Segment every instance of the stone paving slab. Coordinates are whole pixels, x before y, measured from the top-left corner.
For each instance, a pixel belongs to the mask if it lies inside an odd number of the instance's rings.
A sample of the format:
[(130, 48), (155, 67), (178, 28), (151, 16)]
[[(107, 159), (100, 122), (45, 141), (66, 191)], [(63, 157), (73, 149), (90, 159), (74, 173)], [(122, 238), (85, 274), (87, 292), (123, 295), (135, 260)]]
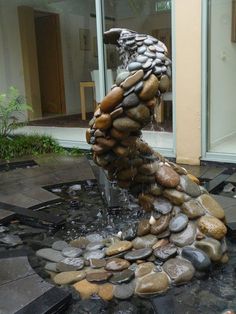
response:
[(201, 179), (210, 180), (214, 179), (214, 178), (223, 173), (226, 169), (225, 167), (214, 167), (210, 166), (212, 167), (206, 167), (208, 168), (207, 171), (203, 173), (200, 177)]
[(28, 314), (59, 313), (60, 310), (67, 305), (71, 298), (70, 293), (64, 291), (44, 281), (41, 277), (36, 274), (29, 263), (28, 258), (25, 251), (21, 250), (14, 250), (6, 252), (0, 252), (0, 259), (0, 314)]
[(228, 182), (235, 183), (236, 183), (236, 172), (234, 173), (230, 176), (228, 177), (226, 181)]
[(181, 166), (182, 166), (190, 173), (195, 176), (199, 178), (201, 176), (207, 171), (209, 167), (205, 166), (200, 166), (202, 165), (198, 166), (190, 165), (181, 164)]
[(22, 208), (24, 207), (15, 206), (11, 204), (7, 204), (2, 202), (0, 202), (0, 209), (9, 209), (15, 213), (18, 219), (24, 223), (34, 224), (37, 223), (38, 225), (45, 226), (56, 226), (60, 225), (64, 223), (64, 218), (47, 213), (42, 212), (38, 211), (33, 211), (32, 209)]
[(1, 224), (5, 223), (9, 221), (15, 217), (15, 213), (9, 210), (0, 209), (0, 224)]

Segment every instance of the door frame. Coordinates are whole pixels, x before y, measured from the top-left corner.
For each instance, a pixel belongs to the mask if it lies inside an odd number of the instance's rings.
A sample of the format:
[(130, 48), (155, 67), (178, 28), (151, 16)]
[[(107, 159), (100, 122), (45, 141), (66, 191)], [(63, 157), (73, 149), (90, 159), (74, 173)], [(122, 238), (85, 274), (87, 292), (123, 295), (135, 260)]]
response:
[(35, 12), (47, 14), (56, 16), (57, 49), (58, 57), (59, 63), (58, 61), (60, 91), (61, 107), (60, 114), (66, 114), (65, 92), (64, 79), (62, 48), (61, 42), (60, 19), (59, 14), (45, 11), (34, 10), (33, 8), (25, 6), (19, 6), (18, 10), (19, 28), (21, 41), (22, 57), (24, 75), (25, 89), (25, 93), (27, 101), (32, 107), (33, 111), (28, 111), (28, 120), (34, 120), (32, 119), (42, 118), (42, 108), (40, 92), (39, 76), (39, 72), (37, 56), (36, 36), (35, 27)]

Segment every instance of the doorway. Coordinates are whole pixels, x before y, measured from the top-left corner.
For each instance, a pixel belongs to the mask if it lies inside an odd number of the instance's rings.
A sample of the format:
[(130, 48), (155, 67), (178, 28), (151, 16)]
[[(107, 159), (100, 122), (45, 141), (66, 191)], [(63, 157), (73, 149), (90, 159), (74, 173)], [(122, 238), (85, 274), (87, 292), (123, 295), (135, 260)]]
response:
[(37, 53), (38, 67), (42, 115), (43, 117), (48, 116), (62, 114), (66, 114), (65, 101), (64, 83), (63, 74), (63, 69), (60, 32), (59, 14), (36, 11), (34, 11), (34, 16), (35, 30)]

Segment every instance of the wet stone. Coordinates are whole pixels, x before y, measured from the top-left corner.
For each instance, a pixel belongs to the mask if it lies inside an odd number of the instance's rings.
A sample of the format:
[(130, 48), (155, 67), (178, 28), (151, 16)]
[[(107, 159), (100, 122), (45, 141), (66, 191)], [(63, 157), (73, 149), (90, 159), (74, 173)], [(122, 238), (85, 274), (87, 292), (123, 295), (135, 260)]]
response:
[(170, 215), (169, 214), (167, 215), (163, 215), (159, 218), (158, 218), (154, 224), (152, 224), (151, 229), (151, 234), (158, 235), (165, 231), (167, 228), (169, 224), (170, 219)]
[(212, 261), (218, 261), (221, 259), (223, 251), (222, 253), (222, 249), (221, 244), (218, 240), (211, 238), (207, 238), (209, 239), (204, 239), (200, 241), (197, 241), (195, 242), (195, 246), (205, 252), (209, 257)]
[(70, 271), (66, 272), (61, 272), (61, 273), (56, 275), (53, 279), (54, 282), (59, 285), (63, 285), (72, 284), (79, 281), (84, 279), (85, 277), (85, 272), (83, 271)]
[(90, 261), (90, 267), (92, 268), (96, 268), (94, 269), (98, 268), (101, 268), (105, 266), (106, 264), (106, 260), (104, 259), (96, 259), (92, 258), (88, 261)]
[(141, 69), (142, 68), (142, 64), (139, 62), (132, 62), (128, 65), (128, 69), (131, 73), (131, 71), (135, 71)]
[(200, 217), (204, 215), (205, 214), (205, 210), (201, 205), (196, 199), (192, 199), (189, 201), (184, 203), (181, 208), (183, 212), (183, 213), (187, 215), (189, 219), (195, 219)]
[(114, 296), (119, 299), (124, 300), (129, 298), (133, 295), (135, 287), (135, 285), (133, 281), (129, 282), (131, 283), (116, 285), (114, 288)]
[(84, 267), (84, 260), (81, 258), (66, 258), (57, 264), (57, 269), (60, 271), (80, 270), (81, 269)]
[(141, 127), (141, 125), (137, 122), (127, 117), (124, 117), (120, 118), (116, 118), (118, 119), (114, 120), (113, 125), (117, 130), (122, 131), (138, 131)]
[(132, 242), (133, 246), (134, 249), (149, 248), (151, 248), (157, 241), (157, 237), (154, 235), (149, 234), (144, 236), (135, 238)]
[(58, 272), (57, 265), (57, 263), (53, 262), (47, 262), (44, 267), (44, 269), (50, 271), (54, 272)]
[(176, 258), (172, 258), (165, 262), (163, 266), (163, 270), (168, 274), (173, 282), (177, 285), (183, 284), (189, 281), (193, 278), (195, 270), (194, 269), (193, 265), (188, 260), (179, 258), (178, 257)]
[(135, 271), (135, 275), (137, 278), (142, 277), (152, 272), (155, 267), (155, 265), (151, 262), (145, 262), (147, 263), (143, 263), (139, 265), (138, 266)]
[(135, 226), (129, 227), (126, 229), (122, 231), (122, 240), (132, 241), (136, 236), (137, 234), (137, 225), (133, 225)]
[(93, 251), (102, 249), (104, 246), (105, 245), (101, 242), (93, 242), (89, 243), (86, 247), (86, 250), (89, 251)]
[(136, 106), (139, 104), (139, 99), (137, 95), (134, 93), (132, 93), (130, 94), (124, 98), (123, 102), (123, 106), (124, 108), (128, 108)]
[(125, 71), (125, 70), (121, 72), (120, 72), (117, 77), (116, 80), (116, 84), (119, 86), (126, 78), (130, 76), (130, 72), (129, 71)]
[(163, 196), (167, 198), (171, 203), (175, 205), (179, 205), (179, 206), (183, 204), (186, 199), (186, 194), (183, 193), (178, 191), (175, 189), (165, 189), (163, 193)]
[[(113, 292), (114, 288), (112, 284), (108, 283), (104, 283), (106, 284), (99, 285), (99, 289), (98, 294), (103, 300), (108, 301), (112, 300), (113, 296)], [(99, 313), (101, 313), (100, 311)]]
[(36, 253), (36, 255), (47, 260), (54, 262), (56, 262), (56, 263), (61, 261), (65, 258), (64, 257), (61, 253), (62, 252), (49, 248), (45, 248), (38, 250)]
[(142, 67), (145, 71), (146, 70), (149, 69), (152, 65), (152, 61), (150, 60), (149, 60), (143, 64)]
[(141, 259), (145, 259), (146, 258), (152, 254), (152, 249), (150, 248), (142, 248), (144, 249), (133, 250), (125, 254), (124, 258), (129, 261), (133, 261)]
[(156, 53), (150, 51), (146, 51), (145, 53), (144, 51), (144, 55), (148, 57), (149, 58), (155, 59), (156, 57)]
[(225, 225), (218, 219), (212, 216), (207, 216), (205, 215), (198, 220), (198, 226), (201, 232), (206, 235), (218, 240), (222, 239), (226, 234), (227, 233), (227, 229)]
[(196, 234), (196, 226), (193, 222), (189, 222), (186, 228), (182, 231), (178, 233), (172, 233), (170, 237), (170, 241), (174, 243), (176, 245), (180, 247), (184, 247), (184, 246), (192, 244), (194, 242)]
[(139, 47), (137, 51), (139, 55), (140, 54), (143, 54), (147, 49), (147, 47), (146, 46), (142, 46), (140, 47)]
[[(123, 89), (120, 87), (115, 87), (104, 97), (101, 103), (100, 108), (102, 112), (109, 112), (113, 111), (114, 108), (122, 101), (123, 97)], [(100, 118), (99, 116), (98, 120)]]
[(83, 256), (86, 260), (95, 259), (100, 259), (104, 258), (105, 254), (105, 251), (103, 250), (95, 250), (93, 251), (86, 251), (83, 255)]
[(139, 224), (138, 225), (137, 235), (139, 236), (143, 236), (148, 234), (150, 230), (150, 226), (151, 227), (149, 223), (149, 220), (145, 219), (144, 220), (140, 220)]
[(114, 284), (119, 284), (126, 283), (130, 282), (133, 278), (134, 277), (134, 273), (133, 271), (129, 269), (126, 269), (118, 273), (113, 274), (109, 281)]
[(91, 283), (89, 282), (85, 279), (82, 280), (74, 284), (73, 286), (79, 293), (81, 298), (83, 299), (87, 299), (94, 294), (98, 293), (99, 287), (97, 284)]
[(166, 165), (161, 165), (163, 166), (160, 166), (156, 174), (156, 178), (158, 183), (165, 187), (174, 188), (179, 184), (180, 180), (180, 176), (170, 167)]
[(144, 82), (143, 81), (139, 81), (141, 82), (137, 83), (134, 89), (135, 94), (136, 93), (139, 93), (142, 89), (144, 85)]
[(137, 282), (136, 286), (135, 293), (143, 297), (148, 296), (149, 296), (165, 292), (169, 287), (169, 281), (167, 275), (163, 272), (159, 272), (157, 273), (151, 273), (144, 276), (138, 279)]
[(141, 123), (144, 123), (149, 120), (150, 116), (150, 112), (148, 108), (144, 105), (142, 104), (140, 104), (130, 109), (126, 110), (126, 114), (132, 119), (137, 121)]
[(211, 262), (207, 254), (200, 250), (192, 247), (184, 247), (182, 251), (182, 256), (186, 259), (190, 261), (192, 263), (196, 270), (201, 271), (205, 271), (209, 270), (211, 263)]
[(204, 194), (198, 197), (198, 199), (199, 203), (203, 206), (208, 213), (215, 217), (219, 219), (224, 219), (225, 215), (223, 208), (221, 207), (219, 203), (214, 200), (211, 196), (207, 194)]
[(164, 215), (165, 215), (171, 212), (173, 207), (171, 203), (166, 199), (161, 197), (160, 197), (155, 200), (153, 206), (154, 204), (154, 209), (158, 212)]
[(188, 223), (188, 218), (185, 214), (179, 213), (181, 214), (178, 214), (170, 220), (169, 227), (169, 228), (171, 232), (179, 232), (186, 228), (186, 227)]
[[(130, 94), (134, 92), (135, 86), (133, 86), (127, 90), (124, 94), (124, 97), (126, 97)], [(123, 109), (123, 108), (122, 107), (122, 109)]]
[(84, 249), (90, 241), (87, 239), (83, 237), (77, 239), (75, 239), (70, 242), (69, 245), (75, 247), (79, 248)]
[(144, 81), (147, 80), (152, 73), (152, 69), (150, 69), (150, 70), (146, 72), (143, 78)]
[(102, 282), (108, 280), (112, 275), (112, 273), (104, 271), (102, 272), (93, 272), (86, 274), (86, 280), (90, 282)]
[(127, 78), (125, 80), (121, 85), (122, 86), (124, 90), (128, 90), (129, 89), (136, 84), (141, 80), (142, 80), (142, 79), (144, 75), (144, 71), (141, 69), (139, 70), (133, 74), (131, 75)]
[(106, 250), (106, 255), (111, 256), (128, 250), (132, 248), (132, 242), (128, 241), (120, 241), (118, 242), (117, 242), (113, 244), (109, 247)]
[(153, 45), (153, 43), (152, 39), (148, 38), (144, 40), (144, 44), (150, 46), (148, 45)]
[(86, 239), (90, 242), (101, 242), (103, 241), (103, 237), (99, 234), (95, 233), (94, 234), (90, 234), (86, 236)]
[(193, 197), (199, 197), (197, 196), (201, 195), (201, 191), (199, 185), (194, 182), (186, 175), (182, 175), (181, 177), (180, 175), (180, 185), (183, 191)]
[(126, 269), (130, 266), (130, 263), (124, 259), (120, 258), (111, 258), (113, 259), (109, 259), (106, 264), (105, 269), (109, 271), (120, 271)]
[(148, 57), (143, 55), (139, 55), (138, 57), (137, 55), (136, 61), (141, 63), (145, 63), (148, 59)]
[(151, 74), (149, 78), (145, 81), (144, 80), (144, 85), (142, 90), (139, 95), (140, 99), (144, 100), (142, 101), (147, 101), (151, 99), (156, 95), (158, 88), (159, 82), (155, 75)]
[(170, 258), (175, 256), (177, 253), (177, 248), (172, 244), (168, 244), (165, 246), (163, 246), (154, 250), (154, 254), (159, 260), (164, 261), (165, 261)]
[(65, 248), (69, 246), (68, 245), (67, 242), (60, 240), (59, 241), (55, 241), (52, 245), (52, 249), (56, 250), (61, 251)]
[(12, 247), (14, 247), (18, 245), (23, 244), (22, 240), (21, 239), (18, 235), (8, 234), (6, 234), (6, 235), (0, 238), (0, 243), (2, 243), (7, 246)]
[(75, 258), (80, 256), (81, 255), (82, 255), (83, 250), (79, 248), (71, 247), (65, 247), (62, 251), (62, 255), (66, 257)]

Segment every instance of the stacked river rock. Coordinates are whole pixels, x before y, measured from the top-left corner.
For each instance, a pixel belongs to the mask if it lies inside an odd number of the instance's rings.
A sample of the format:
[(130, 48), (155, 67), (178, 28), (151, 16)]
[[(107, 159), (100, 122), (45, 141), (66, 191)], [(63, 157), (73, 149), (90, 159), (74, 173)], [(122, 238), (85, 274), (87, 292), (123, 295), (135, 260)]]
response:
[[(195, 273), (199, 274), (208, 272), (212, 262), (222, 263), (227, 261), (226, 247), (224, 237), (227, 231), (224, 221), (225, 217), (223, 209), (207, 192), (204, 188), (200, 186), (197, 178), (190, 174), (183, 168), (165, 159), (141, 139), (141, 129), (152, 120), (154, 107), (159, 103), (162, 94), (169, 88), (170, 62), (166, 55), (167, 50), (164, 44), (151, 36), (124, 29), (112, 29), (104, 34), (105, 42), (117, 45), (123, 64), (123, 69), (116, 79), (116, 83), (97, 108), (86, 134), (88, 143), (92, 144), (93, 157), (95, 162), (106, 170), (110, 180), (116, 181), (121, 188), (127, 189), (137, 197), (142, 208), (150, 213), (151, 219), (140, 221), (137, 230), (137, 237), (131, 242), (119, 243), (117, 251), (110, 246), (105, 253), (109, 256), (125, 251), (124, 260), (129, 261), (125, 265), (138, 260), (145, 261), (151, 257), (159, 267), (155, 273), (149, 271), (153, 266), (150, 262), (143, 264), (142, 271), (138, 272), (135, 291), (140, 295), (156, 293), (167, 289), (170, 281), (177, 284), (189, 281)], [(161, 287), (156, 288), (154, 282), (162, 282)]]

